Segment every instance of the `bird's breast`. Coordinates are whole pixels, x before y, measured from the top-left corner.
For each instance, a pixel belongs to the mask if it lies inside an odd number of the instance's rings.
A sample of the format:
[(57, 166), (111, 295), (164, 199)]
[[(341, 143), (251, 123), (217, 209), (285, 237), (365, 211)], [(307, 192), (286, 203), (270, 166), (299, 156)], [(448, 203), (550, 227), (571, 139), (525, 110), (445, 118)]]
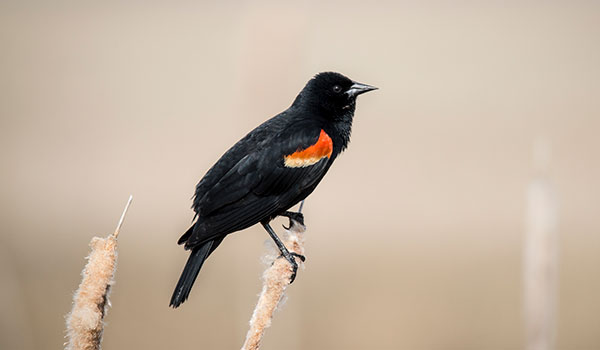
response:
[(317, 163), (325, 157), (330, 158), (333, 151), (333, 142), (330, 136), (323, 130), (321, 130), (318, 140), (312, 145), (304, 149), (295, 152), (284, 157), (284, 166), (292, 168), (305, 167), (313, 165)]

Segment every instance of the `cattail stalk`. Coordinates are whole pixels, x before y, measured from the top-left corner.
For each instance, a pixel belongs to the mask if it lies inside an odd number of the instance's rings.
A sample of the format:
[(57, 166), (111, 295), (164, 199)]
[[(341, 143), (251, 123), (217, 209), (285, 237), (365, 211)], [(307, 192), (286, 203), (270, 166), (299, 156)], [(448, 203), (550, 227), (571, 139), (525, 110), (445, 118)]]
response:
[[(250, 327), (244, 344), (241, 350), (254, 350), (259, 349), (266, 328), (270, 327), (273, 314), (282, 299), (286, 289), (289, 285), (292, 272), (289, 262), (285, 259), (273, 255), (267, 257), (268, 260), (273, 261), (272, 265), (265, 270), (263, 274), (263, 287), (256, 306), (250, 321)], [(304, 255), (304, 238), (305, 226), (290, 219), (290, 227), (282, 238), (282, 240), (290, 252)], [(299, 259), (295, 259), (299, 266), (303, 266), (303, 263)]]
[(554, 187), (549, 178), (549, 172), (551, 157), (549, 144), (539, 139), (534, 148), (534, 166), (536, 174), (527, 190), (527, 222), (524, 246), (524, 300), (526, 343), (526, 350), (551, 350), (555, 348), (557, 307), (558, 255), (558, 203)]
[(117, 238), (125, 216), (132, 200), (132, 196), (130, 196), (114, 233), (106, 238), (93, 237), (90, 243), (91, 253), (87, 258), (88, 262), (82, 272), (82, 281), (75, 293), (73, 307), (66, 320), (68, 341), (66, 345), (66, 350), (100, 350), (104, 324), (103, 320), (110, 302), (108, 298), (116, 267), (117, 249)]

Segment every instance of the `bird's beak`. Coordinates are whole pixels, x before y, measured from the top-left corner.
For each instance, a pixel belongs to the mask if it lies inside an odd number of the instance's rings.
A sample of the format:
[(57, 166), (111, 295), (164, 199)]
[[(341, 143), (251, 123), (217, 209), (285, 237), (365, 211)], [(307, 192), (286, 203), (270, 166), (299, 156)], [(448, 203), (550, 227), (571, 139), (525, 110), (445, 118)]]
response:
[(353, 85), (346, 92), (350, 97), (357, 96), (366, 92), (378, 89), (377, 87), (371, 86), (369, 85), (356, 82), (353, 82)]

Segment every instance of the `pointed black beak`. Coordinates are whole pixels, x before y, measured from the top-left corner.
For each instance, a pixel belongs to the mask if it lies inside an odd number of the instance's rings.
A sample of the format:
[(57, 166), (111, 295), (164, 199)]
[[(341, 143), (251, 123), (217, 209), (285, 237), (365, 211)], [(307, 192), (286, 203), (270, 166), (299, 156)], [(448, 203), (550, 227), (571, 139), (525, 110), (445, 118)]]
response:
[(372, 86), (356, 82), (353, 82), (353, 84), (348, 91), (345, 92), (351, 97), (356, 96), (373, 90), (377, 90), (379, 88)]

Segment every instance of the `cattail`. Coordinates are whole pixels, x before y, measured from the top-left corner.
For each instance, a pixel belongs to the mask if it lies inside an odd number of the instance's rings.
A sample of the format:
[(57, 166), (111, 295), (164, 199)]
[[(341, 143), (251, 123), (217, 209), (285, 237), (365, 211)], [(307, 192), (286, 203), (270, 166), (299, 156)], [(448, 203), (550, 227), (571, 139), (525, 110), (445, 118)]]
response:
[(557, 312), (558, 251), (558, 202), (554, 186), (549, 179), (549, 171), (551, 159), (550, 145), (543, 140), (537, 140), (534, 149), (534, 163), (536, 175), (529, 185), (527, 191), (527, 221), (524, 245), (524, 306), (526, 345), (526, 350), (551, 350), (555, 348), (555, 332)]
[(104, 324), (103, 320), (110, 303), (108, 297), (116, 267), (117, 249), (117, 238), (126, 213), (132, 200), (132, 196), (130, 196), (114, 233), (106, 238), (93, 237), (90, 243), (91, 253), (87, 258), (88, 262), (82, 272), (82, 281), (75, 293), (73, 307), (66, 320), (68, 341), (66, 345), (66, 350), (100, 350)]
[[(244, 344), (241, 350), (254, 350), (259, 349), (261, 341), (265, 331), (271, 324), (273, 314), (283, 297), (285, 290), (289, 285), (292, 274), (291, 266), (287, 260), (276, 256), (268, 254), (264, 259), (268, 261), (272, 261), (272, 265), (267, 268), (263, 274), (263, 287), (256, 306), (250, 321), (250, 327)], [(305, 226), (290, 219), (290, 227), (282, 238), (282, 240), (290, 252), (302, 255), (304, 254), (304, 238)], [(295, 260), (302, 266), (304, 265), (299, 259)]]

